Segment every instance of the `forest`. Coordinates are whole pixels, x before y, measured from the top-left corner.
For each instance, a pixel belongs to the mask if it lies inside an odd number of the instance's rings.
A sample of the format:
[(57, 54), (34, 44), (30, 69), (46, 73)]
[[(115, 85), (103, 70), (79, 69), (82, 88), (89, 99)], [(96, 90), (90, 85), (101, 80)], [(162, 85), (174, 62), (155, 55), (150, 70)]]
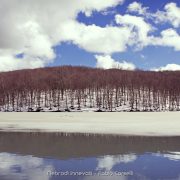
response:
[(117, 111), (138, 112), (137, 111), (180, 111), (180, 71), (168, 71), (160, 72), (136, 70), (134, 71), (129, 71), (117, 69), (107, 69), (107, 70), (95, 68), (85, 67), (61, 66), (59, 67), (50, 67), (35, 69), (20, 70), (0, 73), (0, 111), (7, 112), (22, 112), (20, 111), (32, 112), (51, 111), (49, 112), (94, 111), (99, 112), (108, 111), (112, 112)]

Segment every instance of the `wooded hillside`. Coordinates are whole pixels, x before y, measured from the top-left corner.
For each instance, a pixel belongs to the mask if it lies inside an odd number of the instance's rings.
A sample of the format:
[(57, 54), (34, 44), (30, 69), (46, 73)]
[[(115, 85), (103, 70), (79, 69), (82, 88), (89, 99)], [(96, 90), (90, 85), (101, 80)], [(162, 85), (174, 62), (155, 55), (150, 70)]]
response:
[(140, 70), (134, 71), (128, 71), (113, 69), (106, 70), (93, 68), (83, 67), (62, 66), (62, 67), (43, 68), (31, 70), (23, 70), (8, 72), (4, 72), (0, 73), (0, 110), (3, 111), (79, 111), (83, 110), (104, 111), (175, 111), (180, 110), (180, 71), (174, 72), (163, 72), (141, 71)]

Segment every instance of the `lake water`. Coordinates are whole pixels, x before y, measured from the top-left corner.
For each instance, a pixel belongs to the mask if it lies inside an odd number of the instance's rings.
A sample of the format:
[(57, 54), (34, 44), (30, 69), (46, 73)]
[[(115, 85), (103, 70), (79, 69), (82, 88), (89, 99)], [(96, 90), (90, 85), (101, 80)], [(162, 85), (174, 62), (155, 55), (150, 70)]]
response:
[(70, 134), (72, 135), (55, 133), (14, 133), (0, 132), (0, 180), (57, 180), (55, 179), (70, 180), (126, 180), (130, 179), (135, 180), (152, 180), (162, 180), (167, 179), (180, 180), (180, 137), (152, 137), (114, 136), (92, 135)]

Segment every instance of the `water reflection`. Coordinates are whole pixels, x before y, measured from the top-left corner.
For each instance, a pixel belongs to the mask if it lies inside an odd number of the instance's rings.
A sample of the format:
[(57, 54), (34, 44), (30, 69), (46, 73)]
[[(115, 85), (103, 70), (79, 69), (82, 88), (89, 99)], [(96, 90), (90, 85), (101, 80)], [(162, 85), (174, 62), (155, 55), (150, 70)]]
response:
[(126, 154), (122, 155), (117, 155), (113, 156), (108, 155), (101, 158), (96, 159), (98, 160), (98, 164), (96, 169), (99, 170), (104, 170), (108, 171), (112, 170), (115, 165), (122, 163), (127, 163), (135, 161), (137, 158), (137, 156), (133, 154)]
[(155, 155), (158, 156), (163, 156), (163, 157), (173, 161), (180, 161), (180, 152), (168, 152), (168, 154), (159, 154), (159, 153)]
[[(49, 180), (63, 179), (82, 180), (105, 180), (116, 179), (120, 180), (135, 179), (139, 180), (144, 179), (180, 179), (180, 137), (138, 137), (126, 136), (122, 137), (114, 136), (109, 136), (72, 134), (70, 135), (54, 133), (12, 133), (0, 132), (0, 179), (3, 180)], [(70, 175), (70, 172), (79, 173), (91, 173), (85, 176), (76, 174), (76, 176)], [(56, 172), (60, 174), (48, 174), (49, 172), (54, 173)], [(128, 173), (123, 175), (119, 173)]]
[(6, 153), (0, 153), (0, 179), (19, 180), (29, 179), (36, 180), (34, 179), (41, 180), (39, 179), (48, 180), (49, 178), (47, 175), (47, 171), (52, 171), (53, 169), (52, 165), (50, 165), (46, 164), (42, 158), (40, 158), (34, 157), (30, 155), (24, 156), (14, 154)]

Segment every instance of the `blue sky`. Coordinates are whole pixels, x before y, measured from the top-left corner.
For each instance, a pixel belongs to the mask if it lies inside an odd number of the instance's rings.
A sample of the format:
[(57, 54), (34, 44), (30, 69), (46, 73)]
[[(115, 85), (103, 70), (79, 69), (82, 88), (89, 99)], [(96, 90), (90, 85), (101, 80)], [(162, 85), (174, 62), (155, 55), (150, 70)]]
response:
[[(120, 61), (125, 60), (131, 61), (133, 63), (139, 68), (144, 70), (148, 70), (155, 67), (159, 67), (164, 66), (167, 64), (175, 63), (176, 64), (180, 64), (180, 52), (175, 52), (172, 48), (166, 47), (147, 47), (140, 51), (134, 51), (131, 49), (125, 52), (119, 53), (115, 53), (111, 56), (115, 59)], [(71, 65), (72, 65), (79, 66), (77, 65), (95, 67), (96, 65), (96, 60), (94, 56), (94, 53), (89, 53), (84, 50), (79, 48), (76, 46), (72, 44), (65, 43), (61, 45), (54, 48), (59, 55), (54, 62), (50, 66)]]
[[(143, 69), (147, 70), (155, 67), (159, 67), (174, 63), (175, 64), (180, 64), (180, 51), (176, 51), (171, 47), (149, 46), (137, 51), (130, 47), (124, 52), (118, 53), (113, 53), (112, 55), (113, 59), (115, 59), (120, 62), (123, 60), (129, 61), (136, 65), (137, 68)], [(60, 45), (55, 47), (56, 53), (60, 55), (56, 59), (52, 66), (61, 65), (78, 65), (89, 66), (96, 67), (96, 60), (93, 53), (88, 52), (82, 49), (77, 46), (70, 43), (63, 43)], [(93, 12), (92, 16), (88, 17), (83, 13), (79, 13), (77, 20), (87, 25), (91, 25), (94, 24), (98, 26), (104, 27), (108, 24), (111, 24), (114, 20), (115, 13), (126, 14), (128, 5), (135, 1), (130, 0), (126, 0), (124, 4), (108, 9), (108, 11), (112, 11), (112, 14), (105, 15), (101, 13), (97, 12)], [(149, 11), (154, 12), (154, 13), (158, 10), (163, 10), (165, 5), (171, 2), (175, 2), (180, 7), (180, 1), (176, 0), (160, 0), (156, 1), (150, 0), (138, 0), (136, 1), (147, 7), (149, 7)], [(155, 26), (159, 29), (154, 33), (159, 34), (164, 29), (172, 27), (168, 24), (162, 24)], [(179, 29), (176, 30), (179, 32)]]
[(77, 0), (75, 3), (70, 0), (43, 0), (35, 0), (23, 1), (20, 5), (18, 0), (15, 0), (11, 3), (4, 0), (0, 2), (1, 11), (0, 30), (0, 71), (5, 71), (17, 69), (43, 67), (48, 66), (71, 65), (76, 65), (106, 68), (110, 68), (119, 67), (123, 69), (128, 69), (132, 70), (136, 68), (147, 70), (155, 69), (156, 70), (180, 70), (180, 0), (127, 0)]

